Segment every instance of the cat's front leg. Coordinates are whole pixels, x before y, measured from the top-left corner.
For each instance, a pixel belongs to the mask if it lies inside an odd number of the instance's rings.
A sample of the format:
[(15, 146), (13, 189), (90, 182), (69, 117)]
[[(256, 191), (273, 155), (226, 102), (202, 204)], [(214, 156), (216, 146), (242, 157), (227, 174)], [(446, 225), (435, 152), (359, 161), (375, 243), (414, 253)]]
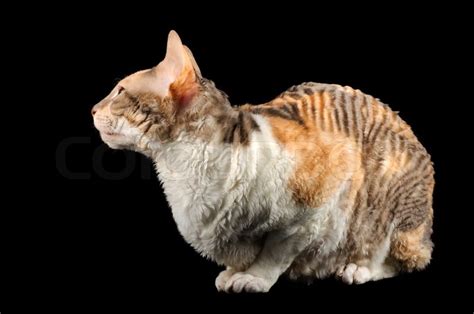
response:
[(302, 226), (298, 226), (271, 232), (267, 237), (263, 249), (255, 260), (247, 270), (243, 272), (237, 272), (230, 276), (225, 283), (224, 290), (227, 292), (241, 293), (239, 292), (268, 292), (269, 290), (278, 279), (281, 274), (286, 271), (298, 254), (308, 246), (312, 238), (310, 229)]
[(226, 269), (220, 272), (215, 281), (215, 284), (218, 291), (224, 291), (225, 287), (225, 286), (228, 281), (237, 271), (236, 269), (231, 267), (227, 267)]

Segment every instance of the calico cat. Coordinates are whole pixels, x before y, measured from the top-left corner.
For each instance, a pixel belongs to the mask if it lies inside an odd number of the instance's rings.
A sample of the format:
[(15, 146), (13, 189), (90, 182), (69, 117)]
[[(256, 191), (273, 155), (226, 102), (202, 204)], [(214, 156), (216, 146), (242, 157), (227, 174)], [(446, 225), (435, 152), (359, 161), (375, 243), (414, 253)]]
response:
[(94, 123), (102, 138), (111, 148), (136, 150), (153, 159), (179, 231), (187, 242), (202, 255), (226, 267), (216, 279), (216, 289), (228, 292), (267, 292), (282, 274), (286, 273), (292, 278), (322, 278), (333, 275), (350, 284), (391, 277), (401, 272), (423, 269), (430, 261), (433, 244), (430, 239), (433, 219), (432, 200), (434, 173), (430, 157), (406, 123), (386, 105), (377, 99), (349, 87), (329, 84), (307, 83), (292, 87), (267, 103), (258, 105), (231, 106), (225, 94), (216, 88), (213, 82), (203, 78), (190, 50), (182, 44), (177, 32), (170, 31), (165, 59), (155, 67), (132, 74), (119, 82), (109, 95), (92, 108)]

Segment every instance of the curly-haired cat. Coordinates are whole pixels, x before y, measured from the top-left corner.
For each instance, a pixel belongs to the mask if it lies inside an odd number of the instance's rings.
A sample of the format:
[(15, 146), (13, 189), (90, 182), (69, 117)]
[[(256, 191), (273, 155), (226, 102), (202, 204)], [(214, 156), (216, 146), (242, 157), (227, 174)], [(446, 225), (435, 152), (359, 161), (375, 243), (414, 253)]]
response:
[(402, 271), (422, 270), (429, 262), (431, 257), (433, 170), (429, 155), (403, 120), (379, 100), (352, 88), (329, 84), (307, 83), (292, 87), (271, 101), (260, 105), (231, 106), (225, 94), (216, 88), (213, 82), (203, 78), (190, 50), (182, 44), (177, 34), (173, 30), (169, 35), (166, 56), (156, 67), (135, 73), (120, 81), (110, 94), (92, 109), (94, 123), (102, 138), (111, 148), (136, 150), (153, 159), (178, 228), (185, 240), (203, 255), (226, 267), (216, 279), (217, 289), (229, 292), (267, 292), (284, 272), (292, 278), (322, 278), (333, 275), (350, 284), (391, 277)]

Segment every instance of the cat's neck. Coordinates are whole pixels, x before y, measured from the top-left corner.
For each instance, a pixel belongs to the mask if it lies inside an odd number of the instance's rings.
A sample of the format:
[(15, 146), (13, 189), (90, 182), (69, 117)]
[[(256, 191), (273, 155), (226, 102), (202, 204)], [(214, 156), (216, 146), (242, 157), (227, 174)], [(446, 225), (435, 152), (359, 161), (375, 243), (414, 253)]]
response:
[(205, 163), (209, 161), (208, 159), (202, 157), (213, 157), (222, 153), (225, 149), (220, 140), (220, 133), (216, 129), (213, 134), (207, 134), (207, 136), (198, 136), (189, 132), (183, 131), (181, 132), (171, 141), (149, 145), (151, 157), (157, 165), (157, 169), (165, 167), (167, 168), (165, 169), (175, 173), (192, 170), (188, 167), (194, 160), (194, 164), (199, 163)]

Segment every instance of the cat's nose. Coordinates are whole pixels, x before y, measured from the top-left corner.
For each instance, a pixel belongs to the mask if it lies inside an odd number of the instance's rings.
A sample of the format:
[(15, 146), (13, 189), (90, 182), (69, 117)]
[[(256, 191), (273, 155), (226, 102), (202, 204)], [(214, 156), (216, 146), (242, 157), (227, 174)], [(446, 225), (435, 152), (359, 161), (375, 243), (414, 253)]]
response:
[(91, 113), (93, 117), (97, 112), (98, 111), (104, 107), (105, 105), (104, 101), (102, 101), (94, 105), (92, 109), (91, 108)]

